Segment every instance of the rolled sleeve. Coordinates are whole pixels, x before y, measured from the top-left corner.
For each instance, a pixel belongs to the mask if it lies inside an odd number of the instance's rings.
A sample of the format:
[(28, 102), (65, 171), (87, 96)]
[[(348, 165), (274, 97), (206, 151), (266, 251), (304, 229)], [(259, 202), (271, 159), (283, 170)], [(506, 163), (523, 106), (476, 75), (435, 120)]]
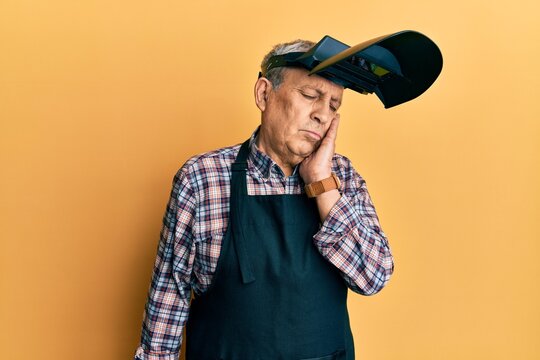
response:
[(172, 353), (168, 352), (153, 352), (146, 350), (141, 346), (139, 346), (136, 351), (135, 356), (135, 360), (178, 360), (179, 358), (179, 352)]

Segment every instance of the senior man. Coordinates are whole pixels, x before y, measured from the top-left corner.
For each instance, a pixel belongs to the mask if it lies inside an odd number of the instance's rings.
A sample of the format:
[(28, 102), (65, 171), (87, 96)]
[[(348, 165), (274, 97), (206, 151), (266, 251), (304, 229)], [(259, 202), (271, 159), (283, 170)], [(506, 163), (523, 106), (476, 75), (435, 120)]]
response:
[[(305, 68), (284, 66), (274, 67), (259, 77), (254, 86), (255, 105), (261, 110), (261, 124), (246, 142), (195, 156), (188, 160), (176, 174), (166, 213), (144, 316), (141, 343), (136, 353), (136, 359), (178, 359), (183, 331), (186, 325), (186, 359), (191, 360), (277, 360), (307, 360), (354, 359), (354, 348), (347, 307), (348, 288), (361, 295), (372, 295), (382, 290), (395, 268), (386, 236), (382, 230), (365, 182), (346, 157), (335, 153), (335, 143), (340, 120), (339, 111), (344, 87), (318, 75), (309, 75)], [(305, 52), (313, 46), (313, 42), (298, 40), (275, 46), (262, 62), (262, 69), (268, 69), (272, 56), (294, 52)]]

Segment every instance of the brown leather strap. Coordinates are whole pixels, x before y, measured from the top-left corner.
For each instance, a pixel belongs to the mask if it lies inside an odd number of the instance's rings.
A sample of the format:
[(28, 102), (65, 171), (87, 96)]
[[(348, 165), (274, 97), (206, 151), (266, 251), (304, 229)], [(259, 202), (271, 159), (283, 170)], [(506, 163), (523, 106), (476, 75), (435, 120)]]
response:
[(325, 192), (335, 189), (339, 189), (340, 185), (339, 179), (335, 173), (331, 173), (333, 174), (328, 178), (305, 185), (305, 190), (308, 197), (315, 197)]

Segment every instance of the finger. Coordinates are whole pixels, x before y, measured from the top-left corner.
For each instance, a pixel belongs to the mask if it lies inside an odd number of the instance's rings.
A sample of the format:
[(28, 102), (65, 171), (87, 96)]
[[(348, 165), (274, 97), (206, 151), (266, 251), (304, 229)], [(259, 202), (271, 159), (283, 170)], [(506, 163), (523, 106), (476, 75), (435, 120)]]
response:
[(338, 114), (337, 113), (333, 120), (332, 121), (330, 126), (327, 132), (326, 137), (330, 141), (334, 142), (336, 140), (337, 136), (337, 131), (339, 124), (340, 119), (340, 115)]

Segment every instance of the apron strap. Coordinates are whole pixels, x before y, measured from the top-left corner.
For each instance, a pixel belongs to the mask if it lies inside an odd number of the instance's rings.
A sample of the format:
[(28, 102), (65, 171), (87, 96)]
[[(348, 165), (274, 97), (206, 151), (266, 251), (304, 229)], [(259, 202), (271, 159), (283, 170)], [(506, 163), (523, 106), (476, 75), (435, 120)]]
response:
[(239, 263), (243, 283), (247, 284), (255, 281), (255, 279), (246, 245), (247, 241), (244, 234), (241, 218), (243, 214), (242, 207), (242, 200), (244, 196), (248, 196), (247, 191), (247, 184), (246, 180), (247, 172), (247, 159), (249, 152), (249, 139), (242, 144), (235, 161), (232, 165), (232, 173), (230, 201), (231, 208), (230, 213), (231, 222), (233, 234), (233, 241)]

